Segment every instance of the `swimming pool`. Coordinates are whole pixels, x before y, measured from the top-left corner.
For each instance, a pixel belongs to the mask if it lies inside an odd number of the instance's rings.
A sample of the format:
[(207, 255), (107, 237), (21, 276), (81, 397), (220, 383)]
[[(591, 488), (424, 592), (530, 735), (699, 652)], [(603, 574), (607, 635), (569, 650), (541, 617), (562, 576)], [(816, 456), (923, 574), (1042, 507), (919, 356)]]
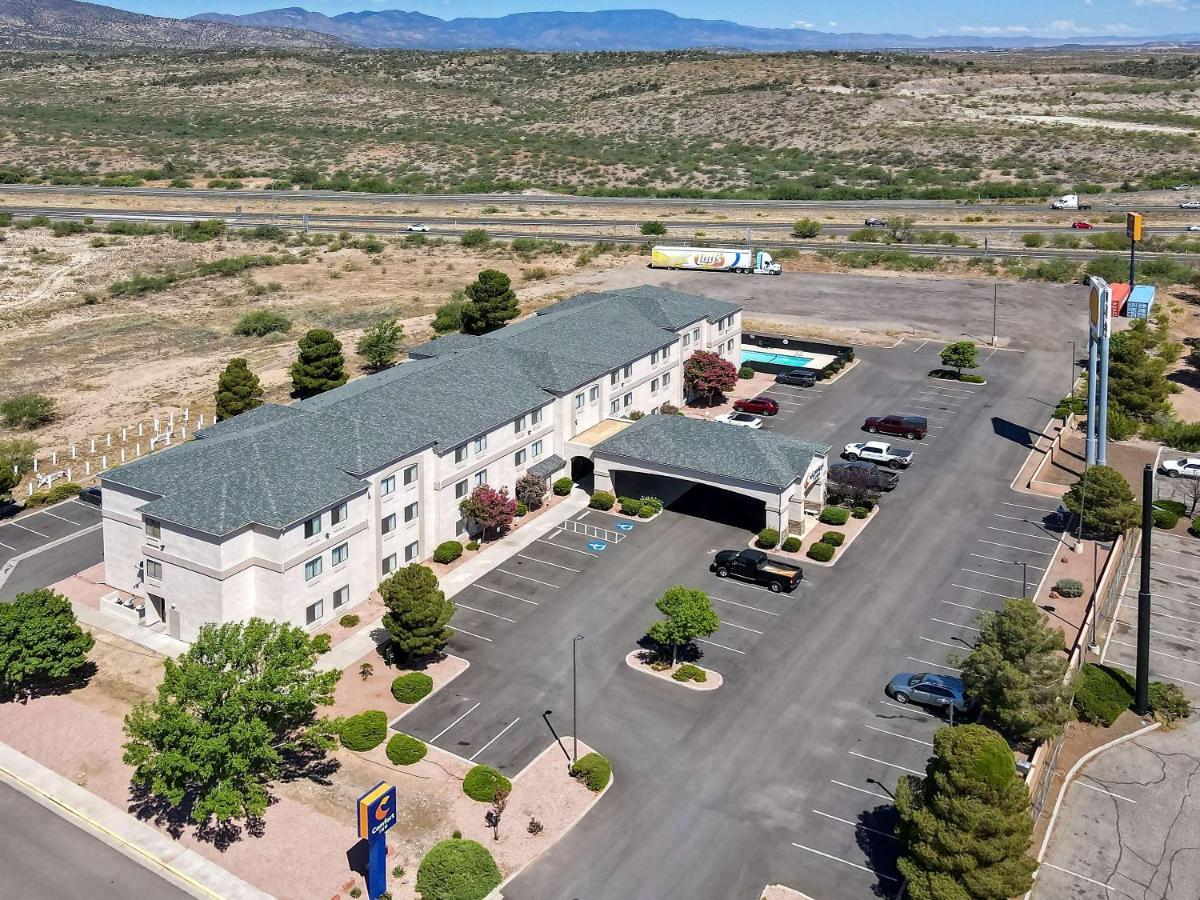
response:
[(803, 368), (812, 362), (812, 358), (799, 355), (792, 352), (784, 351), (770, 352), (742, 348), (742, 363), (755, 362), (787, 366), (798, 368)]

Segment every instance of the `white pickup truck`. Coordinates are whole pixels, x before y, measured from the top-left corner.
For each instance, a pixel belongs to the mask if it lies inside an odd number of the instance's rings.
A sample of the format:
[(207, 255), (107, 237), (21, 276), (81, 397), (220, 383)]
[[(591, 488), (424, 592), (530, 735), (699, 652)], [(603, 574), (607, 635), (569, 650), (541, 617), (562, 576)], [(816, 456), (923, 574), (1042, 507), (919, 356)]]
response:
[(897, 449), (887, 442), (877, 441), (868, 441), (847, 444), (843, 452), (843, 457), (849, 460), (864, 460), (874, 462), (894, 469), (907, 468), (911, 463), (914, 451)]

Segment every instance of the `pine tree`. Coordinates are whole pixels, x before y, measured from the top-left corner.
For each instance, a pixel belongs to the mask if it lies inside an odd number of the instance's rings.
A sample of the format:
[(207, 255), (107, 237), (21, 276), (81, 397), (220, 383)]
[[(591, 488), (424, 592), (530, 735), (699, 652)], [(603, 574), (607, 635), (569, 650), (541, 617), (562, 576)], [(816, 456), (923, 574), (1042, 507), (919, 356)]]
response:
[(464, 333), (479, 335), (494, 331), (519, 315), (518, 301), (508, 276), (498, 270), (482, 270), (476, 280), (464, 290), (470, 302), (462, 311), (462, 329)]
[(1107, 466), (1094, 465), (1089, 467), (1063, 498), (1063, 503), (1071, 512), (1082, 516), (1083, 527), (1086, 531), (1109, 535), (1114, 535), (1138, 525), (1140, 513), (1134, 496), (1127, 481), (1117, 470)]
[(379, 591), (388, 610), (383, 619), (384, 626), (390, 631), (392, 643), (396, 649), (409, 658), (427, 657), (440, 652), (454, 632), (446, 626), (454, 612), (454, 605), (439, 588), (437, 577), (427, 566), (412, 564), (396, 571), (379, 585)]
[(897, 866), (907, 881), (910, 900), (1004, 900), (1024, 894), (1031, 886), (1036, 863), (1028, 854), (1032, 833), (1029, 792), (1015, 769), (1012, 751), (1000, 735), (979, 724), (942, 728), (934, 736), (934, 754), (927, 765), (925, 779), (907, 775), (897, 784), (896, 805), (900, 820), (896, 833), (904, 849)]
[(387, 368), (395, 362), (404, 334), (403, 327), (399, 325), (395, 319), (387, 319), (377, 323), (366, 330), (356, 346), (357, 353), (363, 357), (370, 369), (377, 371)]
[(216, 416), (218, 421), (230, 418), (258, 407), (262, 404), (263, 389), (258, 377), (248, 367), (247, 360), (243, 358), (233, 358), (229, 362), (219, 378), (217, 391), (215, 396), (216, 406)]
[(291, 368), (294, 396), (303, 398), (313, 396), (340, 386), (347, 382), (342, 346), (332, 332), (326, 329), (312, 329), (299, 342), (299, 356)]

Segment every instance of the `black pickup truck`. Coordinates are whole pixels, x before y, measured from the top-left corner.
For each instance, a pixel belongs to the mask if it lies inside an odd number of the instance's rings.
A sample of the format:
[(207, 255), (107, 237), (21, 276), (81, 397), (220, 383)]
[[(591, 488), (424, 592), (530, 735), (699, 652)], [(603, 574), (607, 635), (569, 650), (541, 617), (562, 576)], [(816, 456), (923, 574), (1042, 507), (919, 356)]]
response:
[(797, 587), (803, 577), (801, 568), (773, 560), (760, 550), (752, 549), (738, 550), (725, 550), (717, 552), (710, 568), (718, 577), (736, 577), (768, 587), (772, 592), (791, 591)]

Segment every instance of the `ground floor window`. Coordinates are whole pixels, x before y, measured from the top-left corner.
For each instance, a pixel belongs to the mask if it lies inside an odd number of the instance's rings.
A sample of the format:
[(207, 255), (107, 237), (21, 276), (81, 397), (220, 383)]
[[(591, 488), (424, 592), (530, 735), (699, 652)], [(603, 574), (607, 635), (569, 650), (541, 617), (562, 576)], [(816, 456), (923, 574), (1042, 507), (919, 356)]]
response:
[(323, 600), (319, 600), (307, 607), (306, 612), (306, 624), (311, 624), (320, 619), (323, 615)]

